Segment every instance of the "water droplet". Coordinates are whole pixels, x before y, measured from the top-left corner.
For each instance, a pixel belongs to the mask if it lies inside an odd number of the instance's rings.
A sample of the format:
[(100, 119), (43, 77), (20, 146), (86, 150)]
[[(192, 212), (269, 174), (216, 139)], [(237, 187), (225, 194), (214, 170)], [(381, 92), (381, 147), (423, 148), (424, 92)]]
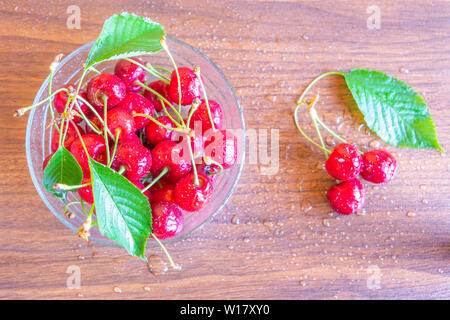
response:
[(167, 263), (158, 255), (152, 255), (148, 257), (148, 263), (147, 265), (150, 272), (155, 276), (164, 274), (167, 272), (168, 268)]
[(306, 285), (306, 281), (302, 280), (300, 280), (299, 283), (300, 286), (305, 287)]
[(231, 220), (231, 223), (236, 225), (239, 224), (240, 224), (240, 220), (237, 215), (234, 215)]
[(423, 198), (422, 203), (427, 204), (430, 202), (426, 199), (424, 199)]
[(402, 66), (402, 67), (399, 68), (399, 72), (401, 73), (405, 73), (405, 74), (409, 73), (409, 70), (406, 68)]
[(419, 188), (423, 191), (427, 190), (426, 189), (426, 185), (420, 185)]
[(113, 289), (114, 292), (117, 293), (122, 293), (122, 289), (120, 287), (114, 286)]
[(329, 146), (334, 146), (335, 144), (335, 142), (332, 136), (327, 136), (325, 139), (325, 143)]
[(416, 215), (417, 214), (411, 211), (409, 211), (405, 214), (409, 217), (415, 217)]
[(312, 209), (312, 205), (310, 201), (308, 200), (303, 200), (301, 204), (301, 210), (305, 213), (309, 212)]
[(330, 225), (330, 223), (328, 219), (324, 219), (323, 218), (322, 223), (324, 226), (329, 227)]
[(309, 40), (309, 36), (308, 35), (304, 35), (301, 37), (305, 40)]
[(148, 286), (144, 286), (143, 289), (144, 291), (148, 292), (152, 289)]
[(245, 243), (249, 243), (250, 241), (250, 239), (246, 237), (244, 238), (243, 239), (243, 240)]

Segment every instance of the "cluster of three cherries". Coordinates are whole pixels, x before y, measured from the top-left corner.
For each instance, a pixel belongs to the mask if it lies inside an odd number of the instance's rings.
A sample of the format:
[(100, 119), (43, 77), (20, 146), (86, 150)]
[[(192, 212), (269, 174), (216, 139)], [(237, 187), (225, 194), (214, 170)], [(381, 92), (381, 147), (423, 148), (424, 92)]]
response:
[[(77, 100), (77, 110), (85, 115), (89, 121), (84, 130), (78, 125), (83, 119), (78, 115), (72, 117), (73, 121), (68, 124), (64, 146), (72, 153), (84, 172), (83, 185), (87, 185), (78, 189), (79, 196), (88, 203), (94, 203), (88, 159), (84, 147), (93, 159), (107, 165), (106, 145), (104, 137), (97, 133), (105, 131), (99, 115), (104, 113), (106, 108), (106, 124), (110, 137), (118, 140), (114, 158), (110, 160), (110, 167), (120, 172), (147, 196), (152, 208), (153, 232), (160, 240), (180, 234), (183, 227), (183, 210), (191, 212), (200, 210), (209, 203), (213, 194), (213, 184), (217, 173), (234, 165), (237, 159), (237, 138), (228, 130), (222, 130), (223, 114), (221, 106), (213, 100), (202, 100), (202, 90), (199, 78), (192, 69), (181, 67), (173, 71), (169, 83), (159, 80), (145, 85), (146, 71), (136, 63), (122, 59), (116, 63), (114, 74), (101, 73), (90, 80), (85, 91), (80, 91)], [(158, 115), (165, 107), (162, 98), (167, 102), (178, 103), (193, 108), (189, 123), (190, 133), (175, 134), (177, 126), (169, 115)], [(74, 85), (65, 85), (66, 90), (56, 94), (53, 103), (56, 110), (62, 114), (66, 108), (69, 96), (74, 90)], [(52, 138), (52, 152), (59, 148), (59, 132), (55, 128)], [(191, 137), (191, 148), (196, 163), (194, 169), (187, 142), (187, 134)], [(92, 112), (87, 103), (96, 109), (97, 115)], [(143, 143), (136, 133), (144, 136)], [(44, 162), (44, 168), (50, 158), (51, 154)], [(148, 181), (149, 172), (154, 180)], [(137, 62), (142, 64), (141, 60), (132, 58)], [(138, 93), (146, 87), (142, 95)], [(213, 161), (202, 161), (208, 159)]]
[(346, 143), (342, 143), (336, 146), (325, 163), (325, 167), (330, 176), (337, 180), (344, 181), (331, 187), (327, 193), (327, 199), (333, 209), (340, 214), (347, 215), (354, 213), (363, 208), (365, 200), (365, 193), (363, 185), (357, 178), (359, 174), (367, 181), (377, 184), (386, 183), (392, 180), (397, 170), (397, 163), (394, 157), (385, 150), (377, 149), (367, 152), (362, 155), (354, 145)]

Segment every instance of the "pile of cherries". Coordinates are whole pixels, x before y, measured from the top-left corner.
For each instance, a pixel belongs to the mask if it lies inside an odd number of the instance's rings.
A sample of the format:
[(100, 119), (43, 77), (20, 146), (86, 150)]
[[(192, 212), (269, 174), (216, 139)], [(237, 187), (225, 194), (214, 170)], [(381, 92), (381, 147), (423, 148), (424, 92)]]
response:
[[(204, 88), (201, 78), (192, 68), (180, 67), (171, 72), (170, 81), (156, 80), (145, 85), (146, 70), (137, 64), (127, 60), (118, 60), (113, 73), (100, 73), (91, 79), (84, 90), (79, 91), (76, 102), (79, 108), (89, 121), (89, 126), (78, 113), (68, 124), (64, 145), (73, 155), (83, 170), (84, 176), (82, 185), (88, 185), (78, 189), (79, 196), (91, 205), (94, 201), (88, 159), (84, 147), (93, 159), (110, 167), (122, 174), (147, 196), (152, 210), (153, 232), (160, 240), (178, 235), (183, 230), (184, 212), (195, 212), (205, 207), (213, 197), (214, 183), (218, 173), (234, 165), (237, 159), (237, 139), (230, 130), (223, 129), (223, 112), (220, 104), (212, 100), (203, 99)], [(65, 91), (58, 92), (54, 97), (53, 103), (56, 110), (62, 114), (67, 106), (70, 95), (74, 93), (76, 86), (68, 83)], [(59, 132), (55, 129), (52, 135), (51, 149), (54, 153), (59, 147)], [(183, 118), (179, 112), (178, 117), (167, 111), (179, 107), (189, 111), (190, 118)], [(43, 163), (44, 169), (52, 155), (49, 155)], [(114, 157), (107, 163), (107, 151)], [(144, 65), (144, 61), (133, 57), (134, 61)], [(108, 132), (108, 145), (103, 132)], [(144, 88), (150, 88), (160, 95)], [(106, 118), (99, 119), (106, 112)], [(91, 106), (96, 110), (97, 114), (92, 111)], [(107, 130), (102, 126), (106, 123)], [(168, 101), (172, 104), (169, 109)], [(187, 141), (191, 141), (190, 148)]]
[(378, 184), (390, 182), (397, 170), (397, 163), (395, 159), (391, 154), (384, 150), (377, 149), (366, 152), (362, 156), (354, 145), (346, 143), (342, 143), (336, 146), (325, 163), (325, 167), (330, 176), (337, 180), (344, 181), (331, 187), (327, 193), (327, 198), (332, 208), (339, 213), (346, 215), (351, 214), (363, 208), (365, 200), (365, 193), (363, 185), (357, 178), (359, 174), (367, 181)]

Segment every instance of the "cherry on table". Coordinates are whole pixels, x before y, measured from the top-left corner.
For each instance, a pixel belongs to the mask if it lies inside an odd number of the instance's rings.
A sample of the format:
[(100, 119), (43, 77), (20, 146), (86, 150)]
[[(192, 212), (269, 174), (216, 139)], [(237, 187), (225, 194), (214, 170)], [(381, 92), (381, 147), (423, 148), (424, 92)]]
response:
[(388, 152), (384, 150), (377, 149), (364, 153), (362, 157), (363, 161), (361, 176), (366, 180), (370, 182), (378, 184), (382, 183), (386, 183), (392, 180), (397, 170), (397, 163), (395, 158)]
[[(194, 129), (196, 125), (201, 125), (202, 133), (203, 133), (212, 128), (207, 107), (205, 100), (201, 100), (201, 103), (193, 113), (189, 124), (192, 129)], [(212, 119), (216, 130), (222, 129), (223, 117), (223, 112), (221, 106), (217, 102), (213, 100), (208, 101)]]
[(197, 173), (198, 175), (198, 185), (195, 184), (195, 177), (194, 173), (191, 173), (177, 182), (175, 190), (175, 198), (176, 202), (182, 209), (190, 212), (197, 211), (207, 205), (210, 201), (212, 197), (213, 193), (213, 185), (210, 179), (205, 175), (201, 173)]
[(179, 207), (175, 204), (169, 202), (162, 201), (158, 202), (154, 202), (151, 204), (152, 214), (152, 231), (158, 239), (166, 239), (180, 234), (183, 228), (184, 222), (183, 214)]
[(140, 179), (149, 173), (152, 166), (152, 156), (151, 152), (147, 148), (140, 144), (133, 141), (126, 141), (128, 142), (123, 142), (118, 145), (115, 157), (112, 163), (111, 168), (118, 170), (122, 166), (124, 166), (126, 170), (124, 176), (131, 181), (136, 181)]
[[(116, 107), (121, 109), (127, 111), (131, 116), (134, 113), (138, 113), (147, 115), (153, 117), (154, 115), (154, 108), (153, 103), (139, 94), (135, 93), (128, 93), (125, 97)], [(136, 125), (136, 129), (140, 129), (145, 127), (151, 123), (151, 120), (145, 117), (141, 116), (135, 116), (134, 118)]]
[(348, 215), (353, 213), (363, 208), (365, 200), (365, 194), (364, 187), (358, 179), (352, 179), (333, 186), (328, 190), (327, 194), (327, 198), (332, 208), (337, 212), (344, 215)]
[(126, 86), (124, 82), (118, 77), (112, 74), (106, 73), (101, 73), (90, 80), (87, 86), (87, 90), (86, 91), (88, 100), (97, 111), (102, 115), (104, 107), (104, 97), (107, 98), (107, 108), (110, 109), (114, 107), (124, 99), (126, 94)]
[(106, 147), (104, 138), (102, 136), (94, 134), (84, 134), (81, 138), (77, 138), (72, 144), (70, 148), (70, 151), (77, 161), (81, 167), (84, 173), (89, 173), (90, 171), (88, 160), (88, 158), (82, 145), (81, 139), (82, 139), (86, 147), (88, 153), (90, 157), (97, 161), (101, 163), (106, 164), (107, 159), (106, 152)]
[(325, 167), (330, 176), (338, 180), (345, 181), (351, 180), (358, 176), (361, 171), (362, 165), (362, 157), (361, 155), (355, 146), (347, 143), (341, 143), (335, 147), (333, 151), (329, 156), (325, 163)]
[[(168, 84), (161, 80), (158, 80), (153, 82), (148, 85), (149, 87), (157, 92), (162, 96), (168, 100), (170, 99), (169, 94), (169, 84)], [(156, 111), (159, 112), (163, 111), (163, 107), (159, 98), (151, 92), (147, 90), (144, 90), (144, 97), (148, 99), (149, 101), (153, 103), (154, 106)], [(166, 110), (167, 109), (171, 108), (168, 106), (166, 106)]]
[[(78, 134), (75, 128), (75, 126), (76, 126), (82, 136), (84, 134), (84, 130), (79, 126), (77, 124), (73, 124), (69, 122), (65, 122), (63, 128), (62, 126), (63, 133), (67, 128), (67, 131), (64, 142), (64, 147), (68, 150), (70, 150), (70, 148), (73, 142), (78, 138)], [(60, 135), (58, 129), (54, 128), (53, 131), (51, 143), (51, 151), (54, 153), (59, 147), (59, 143)], [(60, 129), (61, 129), (61, 125), (58, 125)]]
[(161, 179), (174, 183), (188, 174), (193, 169), (189, 155), (184, 152), (183, 147), (174, 141), (166, 140), (157, 144), (152, 151), (152, 158), (153, 162), (151, 172), (154, 177), (158, 176), (164, 168), (168, 168), (168, 172)]
[[(115, 66), (114, 74), (124, 82), (126, 86), (127, 92), (138, 92), (143, 88), (135, 83), (138, 81), (144, 84), (146, 73), (144, 69), (136, 64), (124, 59), (119, 59)], [(142, 60), (138, 58), (134, 57), (130, 59), (140, 63), (144, 64)]]
[[(188, 105), (192, 103), (196, 98), (201, 98), (202, 94), (201, 85), (199, 80), (192, 69), (185, 67), (178, 67), (178, 71), (180, 79), (181, 95), (181, 105)], [(171, 78), (169, 88), (169, 96), (171, 101), (178, 104), (179, 100), (178, 79), (176, 71), (174, 70), (171, 75)]]
[[(145, 129), (145, 135), (146, 139), (151, 145), (155, 146), (159, 143), (166, 140), (171, 140), (173, 132), (172, 130), (169, 130), (152, 121)], [(175, 128), (176, 126), (171, 119), (167, 116), (161, 116), (156, 119), (157, 121), (166, 126), (171, 128)]]

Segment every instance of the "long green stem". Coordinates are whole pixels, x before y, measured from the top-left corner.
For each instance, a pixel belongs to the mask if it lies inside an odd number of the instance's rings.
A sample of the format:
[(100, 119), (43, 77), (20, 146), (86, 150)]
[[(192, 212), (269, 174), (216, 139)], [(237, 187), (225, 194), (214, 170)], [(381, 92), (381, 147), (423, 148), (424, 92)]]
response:
[(197, 186), (199, 186), (198, 172), (197, 171), (195, 160), (193, 152), (191, 143), (191, 139), (190, 135), (186, 135), (187, 140), (187, 144), (191, 160), (192, 164), (192, 168), (194, 175), (194, 184)]
[(184, 128), (183, 127), (179, 128), (175, 128), (167, 126), (163, 124), (154, 118), (148, 115), (140, 113), (133, 113), (133, 116), (138, 116), (145, 117), (149, 119), (158, 125), (168, 130), (183, 133), (185, 134), (190, 132), (190, 129)]
[(135, 83), (155, 95), (169, 105), (174, 112), (175, 112), (183, 126), (185, 125), (184, 122), (183, 118), (178, 110), (163, 96), (155, 90), (149, 87), (143, 83), (138, 81), (135, 82)]
[(117, 130), (116, 134), (116, 138), (114, 142), (114, 146), (112, 155), (110, 161), (109, 161), (107, 166), (110, 168), (114, 160), (116, 154), (119, 138), (121, 132), (119, 131), (121, 130)]
[(164, 38), (162, 38), (161, 41), (161, 45), (169, 57), (170, 60), (173, 66), (177, 76), (178, 89), (179, 97), (179, 106), (178, 111), (181, 112), (181, 102), (182, 98), (181, 87), (181, 82), (179, 73), (178, 68), (176, 64), (174, 59), (171, 54), (167, 44)]
[[(319, 140), (323, 149), (326, 149), (320, 130), (318, 125), (317, 125), (315, 109), (314, 109), (317, 102), (319, 98), (319, 95), (316, 95), (311, 103), (309, 107), (309, 113), (312, 120), (318, 136), (319, 138)], [(325, 157), (328, 158), (328, 152), (324, 150)], [(314, 115), (313, 113), (314, 111)]]
[(165, 247), (162, 243), (157, 237), (157, 236), (152, 233), (151, 234), (152, 236), (161, 248), (165, 254), (169, 261), (171, 267), (176, 268), (177, 268), (177, 266), (172, 259), (169, 253)]
[(166, 77), (160, 73), (152, 66), (149, 68), (145, 65), (141, 63), (130, 58), (124, 58), (124, 59), (137, 65), (154, 76), (158, 79), (168, 84), (170, 84), (170, 80)]
[[(104, 127), (104, 124), (103, 117), (99, 115), (99, 114), (95, 108), (85, 99), (81, 96), (78, 95), (77, 98), (79, 100), (86, 104), (91, 111), (97, 118), (101, 123)], [(110, 128), (107, 128), (108, 134), (111, 139), (115, 139), (115, 137), (109, 129)]]
[(316, 112), (315, 113), (315, 118), (320, 125), (328, 132), (334, 137), (340, 141), (344, 143), (347, 143), (347, 141), (338, 135), (322, 122), (322, 121), (318, 116)]
[(160, 173), (156, 178), (152, 179), (151, 183), (149, 184), (144, 188), (140, 191), (143, 193), (146, 191), (159, 181), (169, 170), (167, 167), (164, 167), (162, 171)]
[(108, 139), (108, 135), (107, 130), (108, 130), (107, 123), (107, 99), (108, 101), (107, 96), (104, 95), (103, 97), (104, 109), (104, 134), (106, 149), (107, 159), (107, 163), (109, 164), (111, 160), (110, 159), (109, 143)]
[(53, 96), (62, 91), (69, 91), (65, 88), (60, 88), (52, 93), (51, 95), (44, 99), (40, 101), (35, 104), (25, 107), (18, 109), (14, 114), (15, 117), (17, 117), (21, 116), (28, 111), (48, 101), (53, 98)]
[(212, 131), (215, 132), (216, 132), (216, 130), (214, 122), (212, 118), (211, 112), (208, 99), (207, 94), (202, 78), (201, 79), (200, 69), (199, 67), (195, 67), (194, 70), (194, 72), (198, 79), (200, 83), (203, 93), (204, 99), (206, 104), (208, 115), (211, 125)]

